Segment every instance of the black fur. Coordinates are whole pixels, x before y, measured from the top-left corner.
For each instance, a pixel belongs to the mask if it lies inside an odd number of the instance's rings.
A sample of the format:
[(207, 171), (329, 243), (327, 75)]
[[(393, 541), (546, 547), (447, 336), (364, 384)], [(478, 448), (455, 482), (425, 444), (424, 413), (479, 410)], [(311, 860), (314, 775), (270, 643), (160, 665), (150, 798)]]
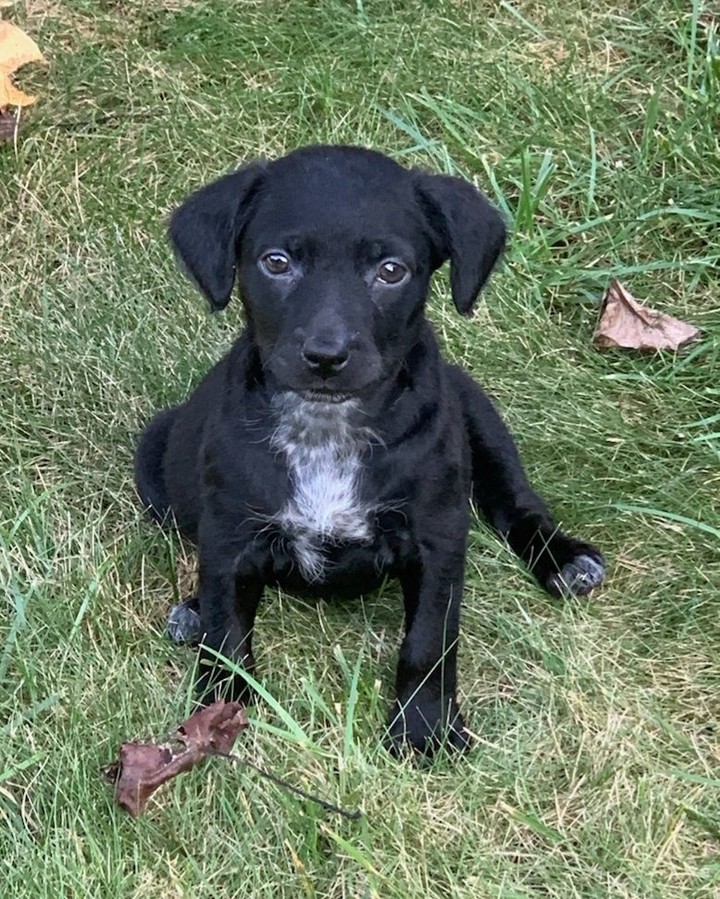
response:
[[(137, 490), (157, 520), (172, 516), (181, 532), (199, 545), (199, 628), (203, 636), (201, 694), (207, 700), (227, 687), (234, 696), (245, 694), (245, 681), (237, 675), (224, 684), (212, 650), (220, 651), (249, 670), (253, 668), (252, 638), (255, 614), (265, 586), (277, 584), (297, 593), (356, 595), (375, 589), (388, 575), (398, 579), (404, 595), (406, 632), (399, 654), (395, 703), (389, 719), (390, 744), (430, 754), (440, 745), (463, 749), (469, 741), (456, 700), (456, 652), (471, 497), (549, 592), (585, 593), (603, 581), (604, 563), (597, 549), (560, 533), (525, 477), (513, 440), (487, 396), (464, 372), (442, 360), (435, 337), (423, 314), (431, 274), (449, 259), (453, 299), (460, 313), (468, 315), (503, 248), (506, 230), (498, 213), (472, 185), (459, 179), (405, 169), (379, 153), (357, 148), (316, 146), (302, 149), (269, 164), (254, 164), (195, 193), (174, 214), (169, 231), (178, 257), (215, 309), (227, 305), (234, 281), (239, 285), (248, 324), (236, 343), (183, 405), (160, 413), (145, 430), (136, 457)], [(308, 578), (299, 567), (293, 534), (275, 518), (295, 490), (285, 455), (271, 445), (278, 426), (277, 395), (300, 395), (331, 410), (348, 401), (347, 421), (373, 433), (373, 441), (361, 450), (360, 499), (371, 508), (369, 536), (362, 540), (326, 540), (320, 547), (326, 563), (321, 579)]]

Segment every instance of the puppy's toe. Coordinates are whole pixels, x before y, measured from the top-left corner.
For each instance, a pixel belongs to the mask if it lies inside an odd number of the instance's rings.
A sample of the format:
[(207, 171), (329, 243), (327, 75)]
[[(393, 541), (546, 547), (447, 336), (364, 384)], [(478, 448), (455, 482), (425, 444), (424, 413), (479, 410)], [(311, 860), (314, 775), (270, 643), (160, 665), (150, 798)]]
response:
[(455, 709), (451, 719), (437, 717), (438, 708), (434, 702), (431, 707), (422, 708), (416, 705), (401, 707), (399, 703), (395, 703), (388, 722), (386, 746), (392, 755), (399, 757), (410, 754), (418, 761), (430, 761), (441, 749), (450, 752), (464, 752), (470, 748), (471, 742), (470, 735), (466, 729), (462, 715)]
[(467, 752), (471, 747), (472, 743), (470, 735), (464, 724), (463, 720), (458, 715), (458, 720), (454, 723), (452, 727), (445, 732), (445, 747), (454, 752)]
[(606, 568), (603, 558), (598, 554), (581, 553), (563, 566), (560, 571), (551, 575), (548, 582), (548, 589), (557, 595), (563, 595), (584, 596), (603, 582)]
[(182, 603), (172, 606), (167, 619), (167, 634), (170, 640), (176, 644), (194, 646), (200, 644), (202, 633), (199, 610), (198, 598), (192, 598)]

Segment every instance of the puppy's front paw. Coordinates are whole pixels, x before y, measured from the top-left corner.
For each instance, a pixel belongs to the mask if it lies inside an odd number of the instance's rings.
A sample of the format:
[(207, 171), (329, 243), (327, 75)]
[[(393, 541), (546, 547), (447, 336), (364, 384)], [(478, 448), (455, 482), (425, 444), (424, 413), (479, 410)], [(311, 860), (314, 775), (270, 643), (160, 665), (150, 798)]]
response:
[(443, 697), (439, 699), (425, 699), (418, 694), (402, 704), (398, 699), (394, 704), (388, 720), (388, 732), (387, 747), (393, 755), (400, 756), (410, 750), (418, 756), (430, 759), (441, 749), (452, 751), (466, 751), (470, 745), (470, 736), (465, 727), (463, 718), (458, 709), (457, 700), (452, 697)]
[(168, 615), (166, 628), (168, 637), (171, 641), (179, 645), (197, 646), (201, 642), (202, 634), (198, 598), (194, 597), (179, 604), (172, 606)]
[(584, 596), (604, 582), (606, 568), (605, 561), (599, 550), (590, 544), (572, 537), (559, 530), (550, 522), (537, 515), (530, 515), (513, 525), (507, 535), (510, 545), (523, 560), (544, 589), (556, 596)]
[(604, 560), (601, 554), (593, 548), (588, 546), (586, 550), (576, 555), (568, 561), (557, 571), (549, 574), (545, 585), (547, 590), (555, 595), (564, 595), (583, 596), (602, 584), (605, 574), (606, 568)]

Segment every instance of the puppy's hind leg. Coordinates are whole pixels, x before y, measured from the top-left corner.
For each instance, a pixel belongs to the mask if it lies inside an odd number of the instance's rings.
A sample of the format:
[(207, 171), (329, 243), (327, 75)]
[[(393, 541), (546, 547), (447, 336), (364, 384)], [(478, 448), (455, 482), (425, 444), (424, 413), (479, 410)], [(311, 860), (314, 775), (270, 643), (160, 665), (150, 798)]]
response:
[(136, 489), (142, 504), (157, 522), (163, 523), (171, 510), (165, 483), (163, 461), (169, 432), (178, 410), (174, 407), (165, 410), (156, 415), (142, 433), (135, 455), (134, 466)]
[[(172, 511), (165, 483), (163, 461), (169, 432), (177, 413), (177, 408), (173, 407), (160, 412), (149, 424), (142, 434), (135, 455), (135, 477), (136, 489), (143, 506), (154, 520), (162, 524), (168, 519)], [(199, 611), (199, 601), (197, 597), (192, 597), (171, 607), (168, 617), (167, 626), (168, 637), (175, 643), (193, 646), (198, 644), (202, 636)]]
[(605, 573), (605, 564), (602, 554), (592, 545), (564, 534), (553, 521), (544, 502), (529, 484), (512, 436), (494, 406), (478, 385), (465, 372), (451, 365), (449, 371), (450, 378), (460, 397), (472, 455), (473, 501), (481, 510), (491, 525), (504, 535), (513, 551), (522, 559), (543, 587), (552, 594), (585, 595), (602, 583)]

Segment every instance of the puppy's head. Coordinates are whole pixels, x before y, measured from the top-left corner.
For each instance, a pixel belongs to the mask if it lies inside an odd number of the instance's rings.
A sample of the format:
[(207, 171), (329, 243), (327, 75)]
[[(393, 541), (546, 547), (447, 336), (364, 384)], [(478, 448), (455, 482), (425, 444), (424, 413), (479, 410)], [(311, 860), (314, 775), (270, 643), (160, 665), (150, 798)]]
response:
[(499, 214), (479, 191), (462, 179), (405, 169), (380, 153), (353, 147), (316, 146), (303, 148), (271, 163), (254, 163), (207, 186), (190, 197), (171, 217), (170, 234), (177, 256), (215, 310), (225, 308), (238, 281), (252, 335), (261, 355), (263, 366), (279, 387), (329, 401), (359, 395), (395, 371), (416, 339), (432, 272), (450, 259), (452, 296), (459, 313), (469, 314), (505, 243), (505, 227)]

